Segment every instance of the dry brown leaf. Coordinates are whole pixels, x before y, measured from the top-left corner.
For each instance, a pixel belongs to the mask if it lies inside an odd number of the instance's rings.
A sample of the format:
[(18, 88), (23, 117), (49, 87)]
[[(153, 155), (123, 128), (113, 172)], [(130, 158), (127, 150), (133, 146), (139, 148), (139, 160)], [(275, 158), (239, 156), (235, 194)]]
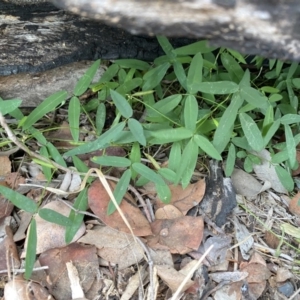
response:
[(169, 249), (171, 253), (185, 254), (198, 249), (203, 237), (203, 231), (204, 225), (202, 217), (183, 216), (179, 218), (168, 220), (158, 220), (154, 221), (151, 225), (154, 236), (150, 236), (147, 238), (148, 244), (151, 248), (156, 249)]
[(183, 213), (177, 208), (173, 205), (169, 204), (157, 209), (155, 213), (155, 219), (174, 219), (183, 216)]
[(91, 230), (87, 230), (86, 235), (81, 238), (78, 242), (86, 244), (95, 245), (98, 249), (97, 251), (98, 255), (110, 263), (114, 264), (118, 264), (120, 270), (130, 266), (137, 263), (143, 259), (143, 250), (140, 244), (136, 243), (131, 235), (126, 233), (115, 230), (106, 226), (96, 226)]
[(285, 267), (282, 267), (278, 268), (278, 269), (276, 273), (276, 282), (284, 282), (289, 279), (292, 278), (293, 278), (293, 274), (286, 268)]
[(14, 205), (10, 201), (6, 199), (1, 195), (0, 196), (0, 219), (4, 218), (10, 215), (14, 207)]
[(13, 189), (17, 188), (19, 185), (20, 184), (24, 184), (25, 182), (25, 178), (20, 175), (20, 174), (16, 172), (8, 174), (5, 178), (5, 181), (8, 186)]
[[(199, 181), (195, 183), (190, 185), (184, 189), (183, 189), (181, 185), (171, 185), (169, 186), (171, 191), (171, 200), (169, 204), (171, 204), (178, 208), (184, 215), (193, 207), (200, 203), (203, 198), (205, 193), (205, 189), (206, 185), (205, 180), (199, 180)], [(157, 204), (157, 208), (164, 207), (165, 205), (162, 201), (158, 200), (156, 204)]]
[[(49, 249), (58, 247), (62, 247), (66, 245), (65, 238), (65, 227), (47, 221), (43, 219), (38, 215), (34, 218), (36, 219), (37, 237), (38, 235), (36, 253), (38, 254), (43, 252)], [(55, 211), (65, 216), (69, 215), (71, 208), (59, 201), (52, 201), (42, 208), (47, 208)], [(79, 239), (83, 235), (85, 231), (85, 226), (83, 222), (73, 239), (73, 242)], [(26, 236), (25, 248), (23, 252), (26, 252), (27, 238)]]
[(289, 208), (290, 212), (297, 216), (300, 216), (300, 191), (298, 191), (298, 193), (290, 200), (289, 204)]
[(10, 269), (18, 269), (20, 266), (20, 261), (17, 248), (15, 243), (13, 239), (13, 234), (11, 229), (9, 226), (5, 226), (5, 238), (1, 241), (0, 246), (0, 270), (7, 270), (10, 266)]
[(265, 234), (264, 239), (267, 245), (272, 248), (275, 249), (279, 246), (280, 240), (277, 236), (270, 231), (266, 231)]
[[(185, 279), (185, 275), (177, 271), (173, 268), (167, 265), (157, 265), (154, 267), (158, 270), (157, 271), (158, 276), (162, 279), (171, 290), (173, 294), (176, 290), (177, 290), (182, 281)], [(194, 284), (194, 282), (193, 281), (189, 279), (183, 288), (182, 291), (186, 290)]]
[(215, 292), (214, 297), (215, 300), (224, 300), (222, 299), (231, 300), (241, 300), (242, 298), (241, 288), (243, 284), (243, 282), (239, 281), (241, 282), (235, 282), (231, 284), (225, 285), (223, 286)]
[[(96, 179), (92, 184), (88, 191), (88, 200), (90, 209), (100, 218), (102, 222), (111, 227), (117, 230), (129, 233), (131, 233), (121, 217), (118, 211), (116, 211), (112, 214), (108, 216), (107, 213), (107, 209), (110, 199), (108, 194), (100, 181)], [(129, 193), (127, 193), (120, 204), (120, 208), (131, 226), (133, 231), (136, 236), (145, 236), (152, 235), (151, 227), (149, 223), (140, 210), (135, 204), (133, 199)], [(109, 183), (113, 191), (114, 183), (109, 181)]]
[[(49, 268), (47, 272), (49, 279), (47, 286), (52, 295), (57, 299), (71, 299), (71, 288), (67, 270), (66, 263), (71, 261), (76, 268), (80, 279), (80, 284), (82, 287), (87, 298), (92, 300), (97, 294), (97, 289), (100, 289), (102, 284), (99, 278), (99, 273), (98, 258), (96, 254), (96, 247), (92, 246), (84, 246), (77, 243), (73, 243), (65, 247), (52, 249), (45, 252), (40, 255), (39, 260), (41, 266), (48, 266)], [(94, 286), (96, 282), (98, 286), (96, 290)]]
[(0, 156), (0, 166), (1, 164), (0, 172), (0, 176), (5, 176), (11, 173), (11, 161), (8, 156)]
[(38, 284), (34, 282), (29, 282), (24, 279), (22, 275), (18, 275), (20, 276), (15, 276), (12, 280), (5, 285), (4, 291), (4, 295), (5, 299), (22, 300), (26, 299), (31, 300), (54, 300), (54, 299), (45, 288)]
[(247, 280), (250, 283), (258, 283), (268, 279), (269, 278), (271, 274), (267, 267), (259, 263), (249, 263), (240, 270), (249, 274)]

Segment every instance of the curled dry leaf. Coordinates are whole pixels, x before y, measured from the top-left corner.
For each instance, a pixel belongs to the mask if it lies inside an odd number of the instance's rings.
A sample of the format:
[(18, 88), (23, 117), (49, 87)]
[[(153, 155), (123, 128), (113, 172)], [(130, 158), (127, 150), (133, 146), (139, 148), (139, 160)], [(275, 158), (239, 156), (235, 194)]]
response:
[[(131, 233), (121, 217), (118, 211), (116, 211), (112, 214), (108, 216), (107, 214), (107, 210), (110, 199), (108, 194), (100, 181), (96, 179), (92, 184), (88, 191), (88, 200), (89, 206), (93, 213), (99, 217), (103, 223), (117, 230), (129, 233)], [(152, 235), (152, 231), (149, 223), (140, 210), (136, 205), (134, 200), (129, 193), (126, 193), (120, 205), (120, 208), (127, 219), (133, 231), (136, 236), (145, 236)], [(110, 181), (108, 181), (113, 191), (115, 183)]]
[[(169, 204), (171, 204), (180, 210), (184, 215), (193, 207), (200, 203), (204, 196), (205, 192), (206, 185), (205, 180), (199, 180), (199, 181), (195, 183), (190, 185), (184, 189), (183, 189), (181, 185), (171, 185), (169, 186), (171, 191), (171, 200)], [(165, 205), (162, 201), (158, 200), (157, 203), (157, 208), (164, 207)]]
[(9, 174), (10, 172), (11, 174), (11, 162), (8, 156), (0, 156), (0, 166), (1, 164), (0, 172), (0, 176), (5, 176)]
[(173, 205), (169, 204), (157, 209), (155, 213), (155, 218), (158, 219), (174, 219), (183, 216), (183, 213), (177, 208)]
[(263, 186), (260, 183), (256, 178), (250, 174), (240, 169), (234, 169), (234, 170), (231, 176), (232, 183), (237, 194), (239, 194), (248, 197), (252, 197), (258, 195), (261, 191)]
[(4, 295), (5, 299), (21, 300), (28, 299), (32, 299), (41, 300), (45, 299), (50, 300), (54, 300), (54, 299), (49, 293), (46, 289), (37, 283), (31, 281), (29, 282), (24, 279), (22, 275), (18, 275), (20, 276), (15, 276), (12, 280), (5, 285), (4, 291)]
[(154, 249), (169, 249), (171, 253), (185, 254), (198, 249), (203, 237), (203, 231), (204, 225), (202, 217), (183, 216), (175, 219), (167, 220), (158, 220), (154, 221), (151, 225), (154, 235), (147, 238), (149, 246)]
[[(164, 281), (171, 290), (173, 294), (174, 293), (185, 278), (185, 274), (182, 274), (174, 269), (173, 267), (166, 265), (156, 265), (155, 268), (157, 269), (157, 273), (160, 278)], [(182, 290), (183, 291), (187, 290), (190, 287), (195, 283), (193, 281), (189, 279)]]
[(243, 262), (240, 266), (240, 271), (249, 273), (248, 274), (247, 280), (249, 291), (252, 294), (256, 297), (256, 299), (260, 297), (264, 290), (265, 289), (267, 280), (271, 277), (271, 273), (267, 267), (265, 261), (258, 253), (254, 253), (249, 263), (247, 262)]
[(91, 230), (87, 230), (87, 234), (78, 241), (85, 244), (95, 245), (97, 248), (97, 253), (100, 257), (113, 264), (117, 264), (120, 270), (130, 266), (142, 260), (143, 256), (143, 250), (140, 244), (136, 243), (131, 234), (129, 234), (115, 230), (106, 226), (96, 226)]
[(274, 165), (270, 163), (271, 161), (271, 156), (269, 151), (265, 149), (260, 152), (254, 152), (254, 154), (261, 158), (262, 163), (259, 165), (254, 164), (253, 167), (254, 171), (259, 179), (263, 181), (268, 181), (271, 183), (272, 187), (276, 192), (280, 193), (287, 194), (287, 191), (285, 187), (284, 187), (279, 179), (275, 169)]
[(96, 254), (96, 248), (93, 246), (85, 246), (77, 243), (73, 243), (65, 247), (51, 249), (41, 254), (39, 260), (41, 266), (49, 266), (47, 272), (49, 279), (47, 282), (47, 287), (53, 296), (57, 299), (71, 299), (71, 287), (66, 264), (71, 261), (77, 270), (81, 286), (85, 293), (85, 296), (89, 299), (93, 299), (97, 296), (98, 290), (100, 290), (102, 286), (101, 278), (99, 280), (99, 273), (98, 258)]

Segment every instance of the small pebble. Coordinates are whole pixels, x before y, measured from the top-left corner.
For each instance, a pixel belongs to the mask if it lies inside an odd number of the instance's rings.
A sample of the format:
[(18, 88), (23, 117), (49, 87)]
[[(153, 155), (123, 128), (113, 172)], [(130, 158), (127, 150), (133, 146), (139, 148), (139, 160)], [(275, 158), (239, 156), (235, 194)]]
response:
[(287, 297), (290, 297), (294, 292), (294, 287), (292, 283), (288, 281), (284, 283), (279, 287), (278, 286), (278, 291), (282, 294)]

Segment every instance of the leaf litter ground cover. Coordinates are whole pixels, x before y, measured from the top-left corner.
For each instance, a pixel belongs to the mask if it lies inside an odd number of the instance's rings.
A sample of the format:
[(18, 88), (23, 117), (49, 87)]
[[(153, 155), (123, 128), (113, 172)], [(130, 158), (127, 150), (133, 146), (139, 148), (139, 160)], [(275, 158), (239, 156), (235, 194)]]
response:
[(299, 158), (297, 147), (300, 141), (298, 106), (298, 91), (300, 87), (300, 70), (298, 63), (243, 56), (233, 50), (210, 48), (204, 40), (175, 50), (166, 38), (159, 36), (158, 40), (166, 55), (158, 58), (151, 64), (136, 60), (118, 60), (106, 64), (104, 73), (98, 83), (90, 84), (101, 62), (95, 62), (77, 84), (71, 96), (64, 91), (55, 91), (27, 116), (23, 116), (20, 99), (0, 100), (1, 146), (1, 222), (0, 267), (5, 299), (274, 299), (299, 299), (299, 196), (298, 190)]

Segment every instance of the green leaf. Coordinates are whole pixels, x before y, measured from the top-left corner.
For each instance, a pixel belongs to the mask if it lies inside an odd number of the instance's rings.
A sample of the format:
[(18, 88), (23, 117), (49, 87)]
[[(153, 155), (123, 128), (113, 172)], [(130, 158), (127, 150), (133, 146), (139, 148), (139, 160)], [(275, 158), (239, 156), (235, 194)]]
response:
[(168, 167), (172, 170), (176, 172), (181, 164), (182, 160), (181, 159), (181, 147), (180, 142), (174, 142), (171, 147), (170, 155), (169, 156)]
[(300, 115), (296, 114), (287, 114), (282, 117), (281, 117), (280, 121), (281, 119), (281, 124), (286, 125), (288, 125), (298, 123), (300, 122)]
[(128, 126), (131, 132), (136, 139), (141, 145), (146, 146), (146, 139), (144, 133), (143, 127), (142, 126), (137, 120), (130, 118), (128, 121)]
[(217, 82), (203, 82), (198, 85), (198, 90), (202, 92), (202, 93), (215, 94), (229, 94), (234, 93), (238, 91), (239, 87), (236, 83), (229, 81), (219, 81)]
[[(44, 174), (48, 182), (50, 182), (52, 177), (52, 168), (44, 165), (42, 165), (43, 174)], [(44, 157), (49, 159), (49, 156), (48, 151), (46, 147), (47, 146), (42, 146), (40, 149), (40, 155), (42, 155)]]
[(62, 166), (66, 168), (67, 168), (67, 165), (61, 154), (60, 154), (58, 150), (52, 143), (48, 142), (46, 146), (47, 148), (49, 153), (55, 162), (56, 162)]
[(94, 157), (93, 156), (92, 161), (100, 165), (114, 167), (119, 167), (123, 168), (124, 167), (128, 167), (131, 165), (131, 161), (128, 159), (124, 157), (114, 156), (100, 156), (98, 157)]
[(264, 92), (273, 94), (276, 93), (280, 92), (280, 90), (276, 88), (269, 86), (264, 86), (259, 89)]
[(224, 51), (221, 55), (221, 60), (223, 65), (228, 72), (232, 80), (236, 82), (237, 84), (243, 78), (244, 72), (243, 70), (237, 61), (229, 54), (225, 52)]
[(162, 80), (170, 66), (170, 63), (167, 62), (154, 68), (148, 71), (143, 77), (144, 81), (145, 81), (142, 90), (144, 91), (154, 89)]
[(278, 77), (282, 69), (283, 65), (284, 62), (280, 60), (277, 60), (276, 65), (276, 73), (277, 77)]
[(34, 266), (36, 259), (37, 236), (36, 221), (35, 219), (32, 219), (29, 227), (28, 234), (27, 244), (25, 262), (25, 279), (29, 280), (31, 276)]
[[(17, 108), (16, 109), (9, 112), (10, 115), (17, 120), (20, 120), (24, 118), (24, 116), (21, 110)], [(3, 104), (0, 104), (0, 110), (3, 115), (5, 115), (5, 113), (4, 113), (7, 106), (6, 102), (11, 101), (21, 101), (21, 102), (23, 101), (19, 99), (3, 100), (0, 96), (0, 102)], [(20, 125), (21, 124), (18, 124), (18, 128)], [(15, 105), (14, 103), (13, 105)], [(3, 102), (5, 103), (2, 103)], [(16, 104), (17, 106), (17, 103)], [(10, 111), (10, 108), (9, 109)]]
[(229, 147), (228, 155), (227, 157), (225, 169), (225, 173), (226, 177), (232, 176), (231, 175), (234, 169), (236, 157), (236, 151), (235, 146), (231, 143)]
[(70, 128), (71, 133), (73, 138), (75, 142), (78, 142), (79, 138), (79, 128), (80, 108), (80, 102), (78, 98), (76, 97), (72, 97), (69, 104), (68, 112), (68, 116)]
[(104, 104), (105, 103), (100, 103), (97, 109), (96, 116), (96, 123), (97, 135), (100, 135), (102, 131), (105, 124), (106, 118), (106, 108)]
[[(117, 184), (114, 191), (114, 195), (116, 202), (120, 205), (121, 202), (124, 196), (127, 191), (130, 181), (132, 174), (130, 168), (123, 173), (123, 174)], [(107, 215), (111, 215), (116, 209), (116, 208), (112, 201), (110, 199), (107, 210)]]
[(174, 94), (174, 95), (169, 96), (155, 103), (151, 108), (151, 105), (147, 111), (147, 117), (156, 117), (168, 114), (170, 112), (176, 108), (182, 99), (182, 95), (178, 94)]
[(156, 192), (157, 190), (158, 198), (164, 203), (169, 203), (171, 199), (171, 192), (168, 186), (169, 185), (164, 184), (164, 185), (155, 184)]
[(247, 173), (251, 173), (253, 170), (253, 163), (249, 157), (250, 156), (247, 156), (244, 162), (244, 169)]
[(193, 136), (193, 132), (192, 131), (182, 127), (178, 127), (180, 128), (164, 129), (150, 132), (152, 139), (149, 141), (153, 144), (161, 144), (174, 142), (189, 138)]
[(250, 73), (248, 69), (246, 69), (241, 80), (239, 84), (240, 87), (246, 86), (250, 86), (251, 85), (250, 80)]
[(285, 125), (284, 124), (286, 142), (286, 146), (288, 154), (290, 166), (293, 167), (296, 163), (297, 162), (296, 155), (296, 146), (292, 131), (290, 127), (291, 126)]
[(67, 92), (65, 91), (60, 91), (58, 92), (53, 94), (49, 97), (47, 98), (32, 111), (27, 118), (23, 125), (23, 130), (25, 130), (32, 126), (34, 124), (48, 113), (54, 110), (60, 104), (65, 101), (65, 100), (67, 96)]
[(272, 156), (272, 163), (276, 164), (280, 164), (288, 160), (288, 153), (286, 149), (285, 151), (281, 151), (277, 153)]
[(292, 84), (297, 88), (300, 89), (300, 78), (293, 78), (292, 80)]
[(125, 82), (116, 89), (116, 93), (117, 92), (122, 95), (124, 95), (128, 94), (133, 90), (134, 90), (142, 85), (143, 81), (142, 78), (134, 78)]
[(269, 98), (269, 102), (271, 103), (279, 101), (283, 98), (282, 95), (278, 94), (272, 94)]
[(114, 82), (110, 83), (109, 80), (110, 82), (112, 78), (115, 77), (119, 70), (119, 66), (116, 64), (112, 64), (112, 65), (108, 67), (106, 71), (103, 73), (99, 82), (95, 84), (92, 84), (91, 87), (90, 87), (93, 92), (96, 92), (102, 89), (103, 89), (103, 87), (107, 86), (110, 88), (109, 84), (115, 84)]
[(49, 222), (54, 223), (58, 225), (65, 226), (70, 226), (72, 225), (72, 221), (67, 217), (51, 209), (45, 208), (41, 208), (38, 213), (40, 217)]
[(150, 67), (150, 65), (146, 62), (140, 60), (134, 59), (119, 59), (114, 61), (115, 63), (116, 64), (123, 68), (131, 68), (144, 71), (148, 70)]
[(16, 99), (12, 99), (14, 100), (8, 100), (0, 101), (0, 111), (2, 115), (5, 115), (14, 111), (21, 105), (22, 101), (23, 100)]
[(81, 78), (80, 78), (75, 87), (73, 93), (76, 96), (80, 96), (87, 90), (93, 79), (100, 65), (100, 60), (98, 60), (93, 63)]
[(270, 125), (274, 123), (274, 110), (272, 106), (270, 104), (265, 114), (265, 116), (263, 124), (263, 132), (265, 133), (266, 128), (268, 130), (270, 126)]
[(68, 245), (72, 240), (82, 224), (85, 215), (83, 213), (79, 213), (74, 210), (77, 210), (82, 212), (86, 211), (88, 207), (88, 203), (87, 188), (85, 188), (77, 196), (73, 205), (74, 211), (72, 208), (68, 217), (72, 224), (72, 226), (67, 226), (65, 230), (65, 240)]
[(110, 90), (110, 93), (113, 101), (115, 105), (123, 117), (124, 116), (125, 118), (129, 118), (132, 116), (133, 112), (131, 107), (127, 100), (120, 94), (117, 92), (113, 90)]
[(240, 120), (243, 131), (247, 140), (249, 144), (253, 150), (258, 152), (262, 150), (264, 147), (264, 141), (263, 139), (260, 131), (253, 119), (248, 115), (245, 113), (241, 113), (240, 116)]
[(174, 71), (177, 78), (182, 87), (187, 91), (187, 79), (186, 74), (182, 65), (179, 61), (175, 61), (173, 64)]
[(125, 126), (125, 122), (122, 122), (112, 127), (98, 138), (95, 141), (89, 142), (80, 146), (69, 151), (64, 154), (66, 157), (80, 154), (84, 154), (89, 153), (108, 146), (108, 145), (116, 139)]
[(132, 167), (137, 173), (156, 184), (160, 185), (164, 185), (165, 183), (162, 177), (154, 171), (141, 163), (134, 163), (133, 162)]
[(159, 174), (167, 180), (173, 183), (175, 182), (176, 178), (176, 173), (172, 170), (169, 168), (161, 168), (158, 170), (158, 174)]
[(222, 157), (213, 145), (206, 137), (199, 135), (195, 135), (194, 138), (194, 140), (199, 147), (207, 154), (211, 157), (217, 160), (222, 160)]
[(188, 93), (192, 94), (196, 94), (199, 90), (199, 85), (202, 81), (203, 60), (201, 53), (197, 53), (193, 58), (189, 68), (187, 79), (187, 89)]
[(233, 128), (237, 115), (239, 109), (243, 103), (243, 99), (241, 98), (239, 93), (235, 93), (233, 96), (229, 105), (223, 114), (220, 120), (217, 128), (214, 134), (213, 140), (213, 144), (219, 153), (223, 152), (231, 138), (233, 130)]
[(267, 109), (269, 105), (268, 100), (268, 98), (260, 93), (259, 91), (251, 87), (246, 86), (242, 86), (244, 87), (241, 87), (241, 96), (249, 103), (256, 107)]
[(294, 182), (292, 178), (290, 173), (280, 166), (278, 164), (276, 167), (275, 165), (275, 170), (278, 177), (284, 187), (289, 191), (293, 191), (294, 187)]
[(195, 131), (198, 117), (198, 103), (194, 95), (189, 95), (185, 97), (184, 114), (184, 120), (185, 128), (186, 128), (194, 132)]
[[(138, 142), (134, 142), (131, 148), (131, 151), (129, 155), (129, 158), (132, 164), (136, 162), (140, 162), (141, 160), (141, 151), (140, 146)], [(131, 168), (132, 172), (132, 179), (135, 179), (138, 173)]]
[(72, 158), (75, 168), (80, 172), (84, 173), (88, 172), (89, 169), (85, 163), (80, 159), (76, 156), (72, 156)]
[(173, 47), (169, 41), (165, 36), (157, 35), (159, 36), (156, 36), (159, 43), (161, 47), (165, 53), (168, 57), (169, 59), (173, 59), (177, 56), (176, 55), (174, 51)]
[(196, 166), (197, 161), (198, 157), (198, 146), (194, 141), (193, 139), (190, 139), (183, 151), (181, 163), (177, 171), (177, 174), (175, 184), (179, 184), (180, 179), (182, 184), (183, 188), (186, 188), (189, 184)]
[(176, 54), (181, 56), (188, 55), (194, 55), (199, 52), (204, 53), (209, 53), (213, 51), (219, 47), (212, 47), (208, 46), (208, 42), (205, 40), (197, 42), (188, 45), (186, 46), (181, 47), (174, 50)]
[(243, 64), (247, 64), (247, 63), (244, 57), (240, 53), (236, 51), (231, 49), (227, 49), (228, 52), (239, 62)]
[(267, 133), (264, 137), (264, 146), (266, 147), (273, 136), (274, 136), (278, 129), (280, 125), (280, 119), (277, 120), (272, 124), (267, 132)]
[(32, 214), (36, 213), (37, 209), (38, 209), (38, 205), (32, 200), (13, 190), (3, 186), (0, 186), (0, 194), (6, 198), (10, 201), (16, 206), (20, 209), (21, 209)]

